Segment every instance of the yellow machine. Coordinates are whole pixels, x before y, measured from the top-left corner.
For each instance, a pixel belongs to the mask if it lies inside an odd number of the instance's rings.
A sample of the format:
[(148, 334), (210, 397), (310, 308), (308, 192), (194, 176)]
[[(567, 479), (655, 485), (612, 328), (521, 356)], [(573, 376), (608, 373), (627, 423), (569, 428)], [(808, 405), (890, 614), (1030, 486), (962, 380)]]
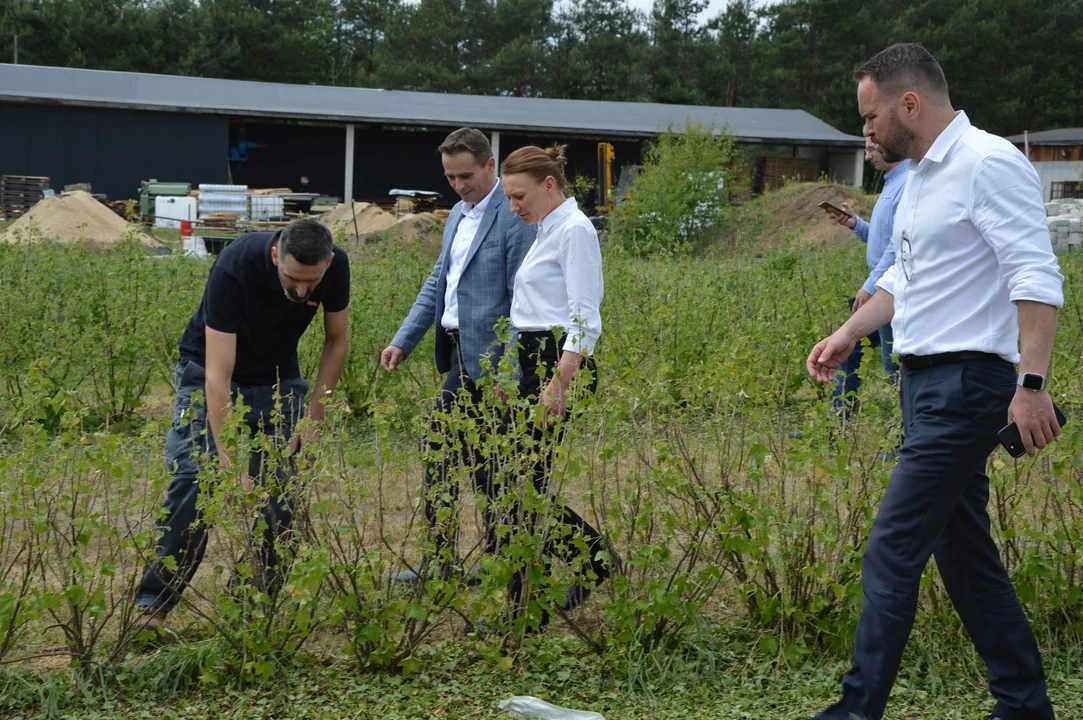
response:
[(602, 142), (597, 144), (597, 162), (598, 168), (596, 192), (596, 212), (608, 214), (614, 210), (614, 192), (612, 174), (612, 165), (615, 155), (613, 144), (606, 142)]

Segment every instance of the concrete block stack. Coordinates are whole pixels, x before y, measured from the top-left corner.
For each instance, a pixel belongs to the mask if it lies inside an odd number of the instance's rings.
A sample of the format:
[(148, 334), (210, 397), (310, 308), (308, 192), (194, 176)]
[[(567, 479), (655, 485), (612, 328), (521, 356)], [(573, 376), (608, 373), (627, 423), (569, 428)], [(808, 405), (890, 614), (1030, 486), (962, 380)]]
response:
[(1083, 243), (1083, 200), (1071, 199), (1066, 199), (1046, 203), (1047, 223), (1054, 250), (1078, 250)]

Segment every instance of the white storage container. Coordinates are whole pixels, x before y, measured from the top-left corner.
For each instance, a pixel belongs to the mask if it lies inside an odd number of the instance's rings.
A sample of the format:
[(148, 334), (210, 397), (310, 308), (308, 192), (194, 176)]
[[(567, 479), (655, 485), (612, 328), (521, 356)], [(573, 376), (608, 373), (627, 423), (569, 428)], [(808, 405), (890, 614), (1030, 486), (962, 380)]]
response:
[(284, 200), (282, 197), (273, 195), (251, 195), (249, 199), (250, 201), (250, 216), (252, 220), (261, 221), (277, 220), (284, 217)]
[(196, 198), (187, 196), (156, 196), (155, 201), (155, 227), (179, 229), (181, 220), (190, 220), (194, 221), (197, 217), (196, 208)]

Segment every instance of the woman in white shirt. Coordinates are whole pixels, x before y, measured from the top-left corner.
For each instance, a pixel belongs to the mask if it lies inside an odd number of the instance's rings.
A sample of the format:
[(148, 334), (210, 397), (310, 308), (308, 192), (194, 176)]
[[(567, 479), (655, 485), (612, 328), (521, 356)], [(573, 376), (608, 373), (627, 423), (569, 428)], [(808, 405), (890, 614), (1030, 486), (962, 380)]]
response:
[[(598, 384), (592, 354), (601, 332), (600, 304), (603, 296), (603, 280), (597, 232), (573, 199), (565, 197), (566, 181), (563, 170), (565, 145), (543, 150), (532, 145), (514, 151), (501, 165), (503, 187), (513, 210), (528, 224), (538, 224), (538, 234), (515, 276), (510, 322), (519, 334), (520, 395), (543, 406), (545, 422), (534, 424), (534, 440), (551, 449), (558, 441), (574, 390), (593, 392)], [(560, 556), (578, 570), (579, 582), (566, 593), (564, 609), (568, 611), (581, 603), (610, 574), (605, 562), (597, 558), (606, 547), (599, 533), (559, 499), (554, 498), (554, 509), (559, 521), (543, 554)], [(534, 468), (533, 482), (538, 491), (547, 494), (552, 452), (544, 451)], [(524, 579), (517, 573), (510, 587), (513, 598), (522, 599)], [(569, 533), (583, 537), (587, 550), (577, 550)], [(539, 627), (549, 621), (548, 610), (542, 609)], [(564, 329), (560, 345), (554, 327)], [(526, 521), (534, 528), (534, 518)]]

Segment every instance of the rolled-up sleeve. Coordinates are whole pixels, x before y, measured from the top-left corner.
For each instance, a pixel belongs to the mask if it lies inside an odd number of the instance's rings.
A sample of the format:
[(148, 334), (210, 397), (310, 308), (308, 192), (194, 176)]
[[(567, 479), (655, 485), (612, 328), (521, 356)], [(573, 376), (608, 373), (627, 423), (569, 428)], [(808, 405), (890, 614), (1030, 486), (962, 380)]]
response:
[(1063, 276), (1053, 250), (1047, 226), (1041, 184), (1037, 174), (1029, 162), (1020, 152), (993, 154), (986, 158), (975, 168), (972, 178), (969, 207), (972, 221), (993, 249), (1008, 287), (1011, 301), (1025, 300), (1039, 302), (1059, 308), (1063, 306)]
[(896, 262), (888, 268), (876, 283), (876, 286), (884, 290), (893, 296), (896, 295), (895, 288), (895, 283), (898, 276), (899, 268), (898, 262)]
[(601, 333), (602, 327), (600, 309), (603, 296), (603, 280), (601, 254), (597, 235), (592, 227), (575, 224), (561, 237), (560, 263), (568, 294), (570, 321), (567, 338), (564, 344), (564, 350), (591, 356)]

